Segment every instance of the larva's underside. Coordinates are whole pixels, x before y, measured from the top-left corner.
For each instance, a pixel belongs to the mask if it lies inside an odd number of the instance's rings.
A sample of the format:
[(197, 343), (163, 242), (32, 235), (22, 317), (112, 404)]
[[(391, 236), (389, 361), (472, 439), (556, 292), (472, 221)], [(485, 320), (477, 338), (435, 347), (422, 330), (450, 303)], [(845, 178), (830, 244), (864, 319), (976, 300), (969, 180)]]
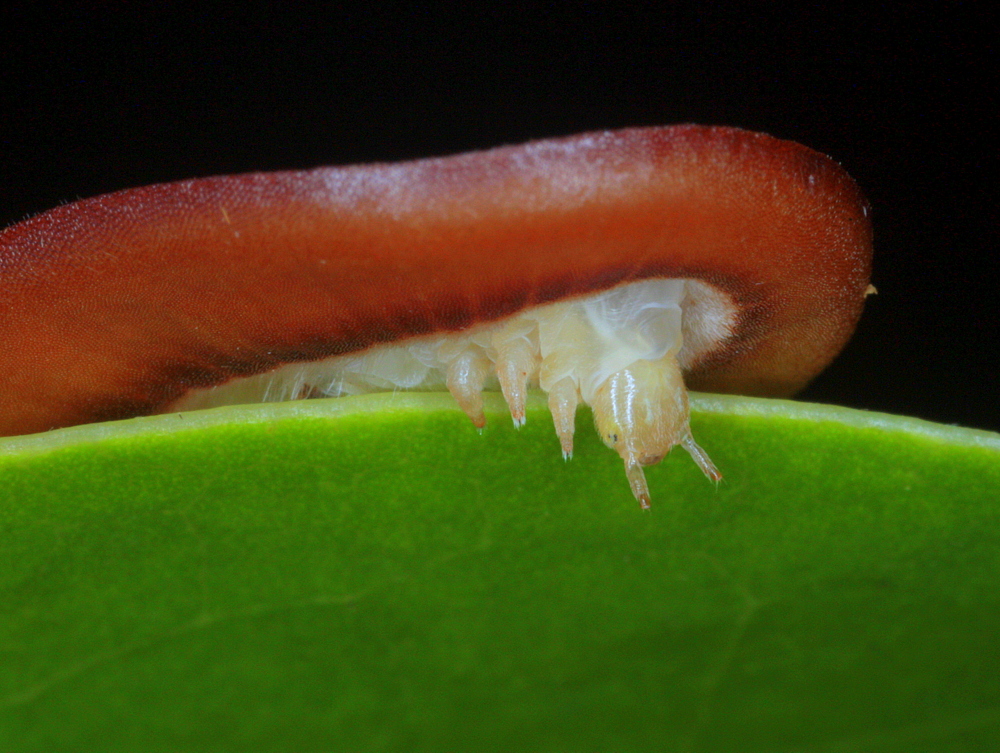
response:
[(572, 451), (572, 416), (580, 400), (592, 406), (602, 438), (622, 455), (634, 493), (645, 506), (649, 497), (641, 469), (681, 443), (711, 478), (719, 475), (689, 434), (684, 381), (696, 389), (787, 396), (804, 385), (834, 357), (854, 329), (868, 284), (871, 243), (866, 203), (851, 180), (833, 161), (799, 145), (735, 129), (680, 126), (599, 133), (410, 163), (208, 178), (132, 189), (59, 207), (0, 232), (0, 434), (11, 435), (215, 403), (404, 388), (446, 386), (475, 423), (482, 422), (480, 390), (494, 383), (503, 390), (516, 424), (523, 421), (523, 392), (532, 383), (547, 391), (564, 453)]

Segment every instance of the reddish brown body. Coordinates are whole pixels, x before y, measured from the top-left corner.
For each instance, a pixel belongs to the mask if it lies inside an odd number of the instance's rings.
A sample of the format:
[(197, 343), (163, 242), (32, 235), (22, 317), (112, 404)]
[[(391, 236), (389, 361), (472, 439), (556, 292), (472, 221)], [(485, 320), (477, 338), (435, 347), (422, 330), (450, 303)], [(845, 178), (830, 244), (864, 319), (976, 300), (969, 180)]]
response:
[(208, 178), (133, 189), (65, 205), (8, 228), (0, 234), (0, 434), (10, 435), (155, 412), (188, 390), (267, 370), (281, 364), (349, 352), (379, 343), (502, 317), (529, 306), (653, 276), (700, 278), (729, 293), (740, 308), (737, 332), (687, 374), (690, 388), (783, 396), (800, 388), (829, 362), (850, 336), (861, 310), (870, 272), (871, 238), (865, 201), (848, 175), (830, 159), (799, 145), (736, 129), (679, 126), (598, 133), (419, 162)]

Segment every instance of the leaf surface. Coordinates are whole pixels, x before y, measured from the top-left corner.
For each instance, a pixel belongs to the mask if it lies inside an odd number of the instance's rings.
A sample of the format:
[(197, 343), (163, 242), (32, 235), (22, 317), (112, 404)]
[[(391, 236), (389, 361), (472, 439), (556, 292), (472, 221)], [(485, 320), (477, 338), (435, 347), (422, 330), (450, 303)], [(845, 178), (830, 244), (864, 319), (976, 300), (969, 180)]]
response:
[(580, 412), (575, 458), (564, 464), (542, 399), (532, 397), (527, 426), (515, 432), (499, 398), (487, 400), (489, 426), (479, 435), (446, 395), (403, 394), (220, 409), (72, 429), (0, 442), (0, 751), (412, 751), (416, 750), (941, 751), (991, 748), (1000, 740), (1000, 436), (906, 419), (792, 402), (701, 396), (694, 400), (693, 430), (726, 477), (716, 489), (681, 451), (648, 471), (654, 508), (644, 513), (631, 497), (620, 460), (600, 442)]

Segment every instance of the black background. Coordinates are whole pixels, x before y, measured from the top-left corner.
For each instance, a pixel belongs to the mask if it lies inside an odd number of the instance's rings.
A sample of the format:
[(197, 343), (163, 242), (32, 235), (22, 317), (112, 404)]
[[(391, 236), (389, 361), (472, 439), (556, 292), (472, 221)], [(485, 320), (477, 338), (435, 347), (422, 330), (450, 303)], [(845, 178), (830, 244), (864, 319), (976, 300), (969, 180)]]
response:
[(802, 142), (839, 160), (859, 182), (874, 206), (876, 287), (854, 341), (802, 397), (1000, 430), (999, 379), (994, 357), (998, 340), (997, 122), (995, 31), (973, 4), (945, 3), (923, 10), (903, 6), (851, 13), (810, 6), (789, 11), (692, 4), (622, 11), (597, 3), (564, 10), (498, 11), (493, 4), (380, 6), (363, 10), (339, 3), (311, 9), (247, 6), (233, 14), (97, 1), (75, 10), (27, 5), (1, 11), (4, 43), (0, 52), (0, 221), (3, 225), (69, 200), (142, 184), (206, 175), (431, 156), (595, 129), (688, 122), (739, 126)]

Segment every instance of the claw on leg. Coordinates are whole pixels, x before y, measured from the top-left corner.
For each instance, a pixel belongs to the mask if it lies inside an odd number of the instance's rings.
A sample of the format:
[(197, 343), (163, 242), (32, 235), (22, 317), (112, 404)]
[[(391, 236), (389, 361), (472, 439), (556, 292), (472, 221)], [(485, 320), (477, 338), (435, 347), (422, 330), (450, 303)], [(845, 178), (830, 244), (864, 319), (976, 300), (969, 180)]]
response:
[(560, 443), (564, 460), (568, 460), (572, 457), (575, 428), (575, 414), (579, 399), (578, 387), (572, 379), (567, 377), (561, 380), (552, 387), (548, 395), (548, 405)]
[(460, 407), (469, 417), (476, 428), (480, 429), (484, 427), (486, 422), (483, 407), (482, 391), (492, 363), (479, 348), (469, 348), (460, 352), (448, 363), (446, 371), (446, 385)]
[(526, 337), (518, 336), (499, 344), (495, 369), (502, 393), (508, 405), (514, 425), (519, 428), (525, 424), (525, 405), (529, 378), (538, 368), (537, 345), (533, 345)]

